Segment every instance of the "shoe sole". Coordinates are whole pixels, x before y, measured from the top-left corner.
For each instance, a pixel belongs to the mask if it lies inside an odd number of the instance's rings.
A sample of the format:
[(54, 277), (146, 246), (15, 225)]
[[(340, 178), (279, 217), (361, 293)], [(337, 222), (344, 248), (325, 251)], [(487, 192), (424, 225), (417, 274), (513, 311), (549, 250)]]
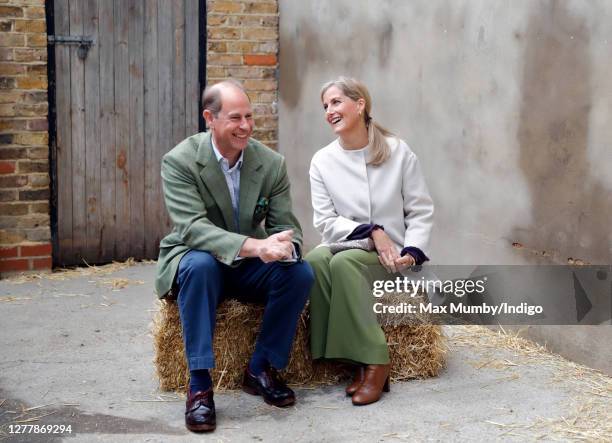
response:
[(190, 431), (199, 433), (204, 432), (211, 432), (215, 430), (216, 428), (216, 424), (208, 424), (194, 425), (190, 425), (186, 424), (186, 428)]
[[(262, 396), (265, 403), (269, 404), (269, 405), (281, 408), (290, 406), (294, 404), (295, 404), (295, 398), (288, 398), (279, 403), (274, 403), (270, 401), (269, 401), (264, 397)], [(261, 394), (256, 390), (250, 387), (246, 386), (242, 386), (242, 390), (247, 393), (251, 395), (257, 396), (261, 396)]]

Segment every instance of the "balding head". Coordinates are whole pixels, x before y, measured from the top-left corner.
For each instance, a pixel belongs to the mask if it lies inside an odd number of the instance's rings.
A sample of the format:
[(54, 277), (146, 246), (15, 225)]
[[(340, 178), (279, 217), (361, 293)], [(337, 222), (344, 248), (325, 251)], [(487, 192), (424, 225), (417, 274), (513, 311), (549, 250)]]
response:
[(236, 162), (240, 154), (248, 145), (249, 139), (253, 131), (253, 112), (249, 98), (241, 84), (231, 80), (226, 80), (205, 89), (203, 97), (204, 110), (203, 115), (207, 127), (212, 134), (213, 144), (218, 150), (229, 162), (231, 166)]
[(217, 117), (222, 108), (223, 102), (223, 96), (225, 92), (241, 93), (245, 95), (250, 103), (250, 99), (241, 83), (233, 79), (228, 79), (221, 82), (206, 87), (202, 94), (202, 106), (203, 110), (208, 110), (216, 117)]

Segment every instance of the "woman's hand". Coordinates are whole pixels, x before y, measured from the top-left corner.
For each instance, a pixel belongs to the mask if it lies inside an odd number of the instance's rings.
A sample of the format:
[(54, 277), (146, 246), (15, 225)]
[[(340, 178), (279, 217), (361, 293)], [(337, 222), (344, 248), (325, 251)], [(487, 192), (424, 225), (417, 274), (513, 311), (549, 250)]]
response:
[(378, 258), (382, 266), (390, 273), (396, 273), (397, 271), (396, 260), (401, 259), (394, 243), (382, 229), (376, 229), (370, 234), (378, 253)]

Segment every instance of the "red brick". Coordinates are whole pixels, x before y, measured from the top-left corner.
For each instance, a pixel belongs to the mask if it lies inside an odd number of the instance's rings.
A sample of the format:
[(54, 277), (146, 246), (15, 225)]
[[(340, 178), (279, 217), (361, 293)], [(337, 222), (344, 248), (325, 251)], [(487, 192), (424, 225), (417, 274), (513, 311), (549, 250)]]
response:
[(247, 65), (252, 65), (267, 66), (276, 65), (277, 59), (275, 55), (269, 54), (250, 54), (248, 55), (244, 55), (244, 63)]
[(7, 174), (14, 173), (15, 171), (15, 162), (5, 161), (0, 161), (0, 174)]
[(18, 257), (18, 247), (12, 247), (8, 248), (0, 248), (0, 258), (13, 258)]
[(0, 260), (0, 272), (23, 271), (29, 270), (29, 259), (10, 259), (8, 260)]
[(51, 256), (46, 258), (42, 258), (34, 259), (32, 261), (32, 269), (51, 269), (52, 267), (52, 260)]
[(47, 243), (47, 244), (21, 246), (20, 257), (44, 256), (49, 256), (52, 251), (51, 244)]

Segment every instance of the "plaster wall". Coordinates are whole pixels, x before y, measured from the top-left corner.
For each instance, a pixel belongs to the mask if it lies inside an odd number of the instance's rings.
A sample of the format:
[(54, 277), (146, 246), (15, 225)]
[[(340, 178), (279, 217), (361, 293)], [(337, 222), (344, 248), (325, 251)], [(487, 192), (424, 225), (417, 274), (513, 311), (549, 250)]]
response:
[(311, 156), (334, 138), (324, 119), (318, 92), (322, 83), (339, 75), (355, 76), (367, 84), (373, 97), (373, 118), (401, 136), (419, 156), (436, 208), (431, 256), (435, 264), (461, 264), (565, 263), (569, 260), (608, 264), (612, 262), (612, 100), (612, 75), (612, 34), (608, 33), (612, 4), (607, 0), (575, 1), (569, 0), (511, 1), (494, 0), (382, 1), (350, 0), (297, 2), (280, 0), (279, 151), (286, 155), (296, 210), (305, 230), (307, 248), (318, 244), (319, 237), (312, 227), (308, 172)]

